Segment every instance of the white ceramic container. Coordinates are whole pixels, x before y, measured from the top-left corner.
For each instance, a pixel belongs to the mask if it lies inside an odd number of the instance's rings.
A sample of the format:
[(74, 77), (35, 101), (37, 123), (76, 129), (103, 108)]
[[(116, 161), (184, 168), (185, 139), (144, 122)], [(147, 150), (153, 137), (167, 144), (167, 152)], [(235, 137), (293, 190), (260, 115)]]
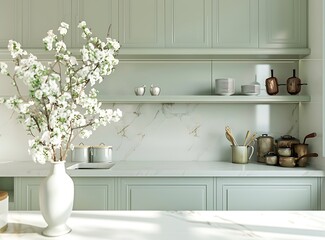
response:
[(215, 79), (215, 94), (219, 95), (223, 95), (227, 96), (232, 95), (235, 93), (235, 80), (231, 78), (225, 78), (221, 79)]
[(241, 90), (242, 94), (247, 95), (259, 95), (260, 93), (260, 85), (258, 84), (251, 84), (247, 85), (243, 85), (241, 86)]
[(8, 213), (8, 208), (9, 200), (8, 193), (6, 192), (0, 191), (0, 233), (6, 231), (8, 224), (7, 225)]

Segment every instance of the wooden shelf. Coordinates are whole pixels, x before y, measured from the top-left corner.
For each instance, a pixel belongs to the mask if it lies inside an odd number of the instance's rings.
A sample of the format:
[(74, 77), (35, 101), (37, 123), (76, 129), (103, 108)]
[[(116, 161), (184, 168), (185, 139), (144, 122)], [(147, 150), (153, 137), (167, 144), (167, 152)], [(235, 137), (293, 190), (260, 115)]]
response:
[(166, 95), (162, 95), (160, 96), (115, 96), (104, 98), (99, 97), (99, 100), (104, 103), (140, 103), (208, 103), (222, 104), (225, 103), (249, 103), (253, 104), (260, 103), (295, 103), (310, 102), (310, 96), (301, 95), (293, 96), (286, 95), (280, 96), (256, 96), (236, 95), (228, 96), (206, 95), (186, 95), (182, 96)]

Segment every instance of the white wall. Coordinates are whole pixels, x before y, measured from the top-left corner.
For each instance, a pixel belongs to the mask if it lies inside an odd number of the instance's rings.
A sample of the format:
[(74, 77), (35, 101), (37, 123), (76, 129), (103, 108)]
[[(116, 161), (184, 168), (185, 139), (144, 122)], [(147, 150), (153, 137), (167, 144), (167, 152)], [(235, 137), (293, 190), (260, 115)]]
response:
[[(315, 139), (307, 140), (310, 145), (310, 150), (318, 153), (320, 157), (316, 159), (311, 159), (311, 164), (317, 168), (325, 170), (324, 133), (324, 89), (324, 73), (323, 75), (324, 67), (323, 61), (324, 41), (324, 14), (325, 10), (323, 0), (309, 0), (309, 27), (308, 25), (309, 46), (311, 49), (311, 54), (300, 62), (300, 76), (303, 80), (308, 82), (308, 87), (306, 88), (311, 97), (311, 102), (307, 104), (302, 105), (299, 118), (299, 128), (300, 138), (303, 138), (307, 134), (315, 131), (319, 136)], [(325, 184), (323, 184), (323, 198), (322, 207), (325, 208)]]

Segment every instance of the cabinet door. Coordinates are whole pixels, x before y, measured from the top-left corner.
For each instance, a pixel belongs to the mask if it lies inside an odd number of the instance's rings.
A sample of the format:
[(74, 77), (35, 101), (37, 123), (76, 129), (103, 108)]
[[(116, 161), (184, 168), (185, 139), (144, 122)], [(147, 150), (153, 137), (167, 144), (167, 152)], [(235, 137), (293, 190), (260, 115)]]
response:
[(258, 47), (258, 0), (214, 0), (213, 3), (213, 47), (222, 48), (222, 47), (249, 48), (254, 48)]
[(119, 0), (119, 41), (123, 47), (164, 47), (164, 0)]
[(319, 196), (320, 188), (319, 179), (315, 178), (217, 178), (217, 209), (220, 210), (318, 210), (320, 207), (320, 194)]
[[(114, 210), (114, 179), (104, 178), (73, 178), (75, 191), (74, 200), (74, 210)], [(44, 178), (36, 178), (33, 177), (29, 178), (15, 178), (15, 193), (17, 201), (17, 210), (29, 210), (27, 211), (39, 210), (39, 187), (41, 182)]]
[(259, 31), (259, 47), (264, 48), (290, 48), (307, 47), (307, 0), (260, 0)]
[(22, 8), (19, 0), (0, 0), (0, 30), (1, 28), (0, 35), (0, 48), (6, 48), (8, 45), (8, 41), (12, 39), (21, 42), (22, 34), (22, 17), (21, 19), (22, 12)]
[[(23, 43), (24, 47), (35, 48), (43, 48), (43, 44), (42, 40), (47, 34), (48, 30), (52, 29), (56, 34), (61, 22), (65, 22), (71, 25), (71, 0), (55, 0), (57, 1), (49, 0), (23, 0)], [(71, 28), (70, 31), (65, 37), (65, 41), (67, 46), (71, 46)]]
[(73, 209), (76, 210), (114, 210), (114, 179), (108, 178), (73, 178), (75, 186), (74, 206)]
[(212, 4), (211, 0), (166, 0), (166, 47), (211, 47), (211, 8)]
[(43, 178), (27, 177), (25, 178), (15, 178), (15, 189), (16, 209), (19, 210), (23, 210), (32, 211), (39, 210), (39, 187), (41, 182)]
[(73, 24), (73, 39), (72, 39), (74, 47), (81, 47), (85, 41), (81, 37), (81, 31), (77, 26), (80, 21), (86, 21), (93, 34), (103, 40), (105, 40), (107, 36), (109, 28), (110, 28), (109, 36), (113, 38), (117, 38), (118, 26), (118, 0), (96, 0), (94, 3), (94, 0), (73, 0), (72, 14), (73, 18), (72, 20)]
[(213, 178), (122, 178), (120, 183), (119, 204), (119, 209), (124, 210), (213, 210)]

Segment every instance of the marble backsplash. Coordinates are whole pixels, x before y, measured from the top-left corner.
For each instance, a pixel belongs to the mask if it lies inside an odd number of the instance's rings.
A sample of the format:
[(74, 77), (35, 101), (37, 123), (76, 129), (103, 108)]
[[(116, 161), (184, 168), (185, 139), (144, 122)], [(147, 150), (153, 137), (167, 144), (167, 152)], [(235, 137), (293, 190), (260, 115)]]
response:
[[(192, 104), (104, 104), (109, 108), (120, 108), (124, 115), (121, 121), (101, 128), (92, 135), (90, 139), (84, 140), (76, 139), (75, 144), (83, 143), (89, 145), (97, 145), (101, 143), (113, 146), (113, 161), (120, 161), (176, 161), (230, 161), (230, 150), (229, 143), (226, 139), (224, 129), (228, 124), (232, 129), (238, 141), (242, 143), (247, 129), (260, 135), (266, 133), (276, 138), (288, 134), (299, 137), (299, 104), (293, 104)], [(240, 85), (249, 83), (255, 80), (261, 83), (262, 94), (266, 95), (264, 84), (265, 79), (270, 76), (270, 69), (274, 69), (276, 76), (280, 83), (284, 83), (286, 78), (290, 77), (293, 69), (298, 69), (298, 62), (284, 60), (274, 61), (226, 61), (196, 60), (132, 61), (122, 60), (112, 75), (100, 85), (100, 93), (101, 97), (116, 95), (120, 96), (127, 96), (134, 95), (133, 89), (137, 86), (155, 84), (162, 88), (162, 95), (208, 95), (213, 94), (214, 78), (231, 77), (236, 80), (236, 93), (240, 92)], [(28, 146), (27, 142), (28, 138), (22, 126), (16, 122), (15, 115), (4, 107), (0, 105), (0, 161), (30, 160), (27, 150)], [(1, 76), (0, 96), (13, 95), (15, 91), (9, 80)], [(286, 94), (284, 86), (279, 94)]]
[[(276, 138), (287, 133), (298, 137), (298, 106), (294, 104), (260, 104), (256, 105), (248, 104), (112, 104), (104, 104), (105, 107), (121, 108), (124, 115), (120, 122), (111, 124), (98, 130), (88, 139), (76, 139), (75, 144), (83, 143), (87, 145), (98, 145), (102, 143), (113, 146), (113, 161), (120, 161), (231, 161), (229, 142), (225, 138), (225, 126), (230, 126), (238, 142), (243, 142), (247, 130), (261, 134), (266, 133)], [(30, 160), (27, 150), (27, 142), (28, 138), (22, 126), (16, 123), (14, 115), (2, 106), (0, 110), (2, 114), (0, 121), (0, 161)]]

